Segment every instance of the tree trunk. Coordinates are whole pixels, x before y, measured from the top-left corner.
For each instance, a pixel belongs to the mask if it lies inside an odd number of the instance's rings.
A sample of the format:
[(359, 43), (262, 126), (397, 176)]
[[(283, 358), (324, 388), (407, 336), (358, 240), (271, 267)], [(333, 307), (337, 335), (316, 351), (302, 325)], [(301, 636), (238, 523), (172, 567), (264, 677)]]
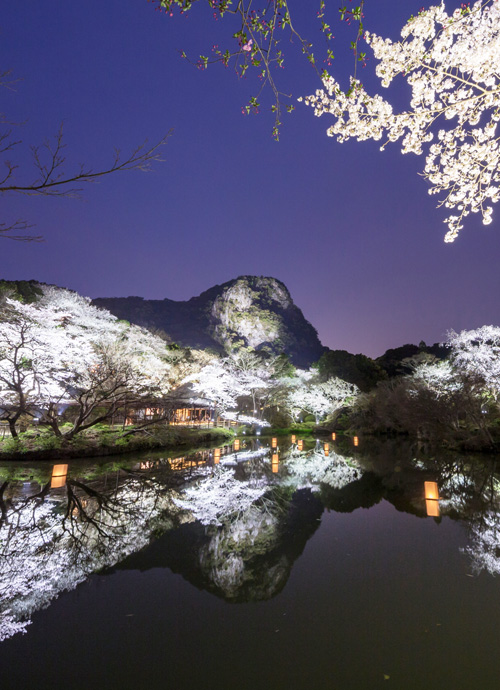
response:
[(11, 435), (13, 438), (17, 438), (18, 434), (16, 428), (16, 419), (7, 419), (8, 422)]

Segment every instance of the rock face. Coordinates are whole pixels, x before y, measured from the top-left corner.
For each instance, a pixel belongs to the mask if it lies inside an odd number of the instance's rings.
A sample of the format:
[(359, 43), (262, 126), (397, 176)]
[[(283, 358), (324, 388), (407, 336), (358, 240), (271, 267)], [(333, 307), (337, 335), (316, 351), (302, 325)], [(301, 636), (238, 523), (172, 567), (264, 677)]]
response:
[(106, 308), (117, 317), (145, 327), (164, 330), (177, 344), (199, 348), (212, 348), (218, 351), (228, 351), (239, 346), (246, 346), (276, 354), (287, 353), (295, 365), (304, 367), (319, 359), (325, 349), (320, 342), (316, 331), (294, 304), (286, 286), (276, 279), (267, 277), (243, 276), (224, 284), (215, 286), (183, 303), (170, 300), (148, 300), (138, 297), (116, 298), (97, 298), (92, 302), (97, 306)]

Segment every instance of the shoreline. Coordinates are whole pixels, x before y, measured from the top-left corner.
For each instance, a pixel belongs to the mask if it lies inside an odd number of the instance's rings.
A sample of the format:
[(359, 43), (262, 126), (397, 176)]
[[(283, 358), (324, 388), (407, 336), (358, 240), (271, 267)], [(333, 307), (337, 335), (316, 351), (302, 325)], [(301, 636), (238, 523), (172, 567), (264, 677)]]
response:
[(131, 437), (126, 443), (114, 444), (98, 443), (86, 445), (82, 445), (81, 440), (77, 438), (78, 443), (55, 448), (39, 449), (28, 449), (20, 451), (0, 452), (0, 461), (11, 462), (52, 461), (95, 458), (127, 454), (163, 448), (168, 449), (176, 449), (191, 448), (195, 450), (200, 447), (231, 439), (235, 434), (227, 429), (217, 427), (210, 429), (182, 428), (170, 429), (162, 429), (155, 434), (150, 433), (147, 437), (143, 436)]

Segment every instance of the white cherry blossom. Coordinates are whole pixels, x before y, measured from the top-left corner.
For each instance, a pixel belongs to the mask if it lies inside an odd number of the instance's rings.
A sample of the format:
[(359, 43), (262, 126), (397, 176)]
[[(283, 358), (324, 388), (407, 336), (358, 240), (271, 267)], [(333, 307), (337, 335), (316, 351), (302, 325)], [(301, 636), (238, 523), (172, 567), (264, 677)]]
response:
[(383, 87), (389, 87), (396, 77), (403, 77), (411, 87), (410, 107), (405, 111), (396, 113), (390, 102), (379, 95), (369, 96), (359, 80), (352, 78), (349, 91), (344, 92), (337, 81), (327, 74), (323, 79), (324, 88), (302, 100), (313, 108), (316, 116), (331, 115), (335, 120), (326, 133), (341, 142), (351, 138), (381, 140), (383, 149), (387, 143), (401, 140), (402, 153), (427, 154), (423, 175), (432, 185), (428, 193), (444, 195), (438, 204), (454, 211), (443, 221), (449, 226), (444, 241), (453, 242), (463, 226), (463, 220), (471, 213), (481, 213), (483, 224), (492, 222), (492, 204), (500, 200), (500, 150), (497, 126), (500, 115), (500, 0), (478, 1), (470, 8), (463, 6), (450, 14), (446, 13), (444, 3), (421, 11), (407, 22), (401, 32), (402, 40), (397, 42), (366, 32), (364, 36), (379, 63), (375, 71)]

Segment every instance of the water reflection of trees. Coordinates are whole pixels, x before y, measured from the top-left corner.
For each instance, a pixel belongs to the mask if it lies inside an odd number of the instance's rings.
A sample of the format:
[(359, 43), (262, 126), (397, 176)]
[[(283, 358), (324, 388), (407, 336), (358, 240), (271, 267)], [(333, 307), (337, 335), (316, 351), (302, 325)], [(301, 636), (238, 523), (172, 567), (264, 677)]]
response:
[(301, 452), (295, 444), (280, 451), (279, 461), (272, 460), (279, 453), (266, 448), (254, 448), (233, 456), (231, 464), (214, 468), (210, 475), (199, 476), (195, 482), (187, 485), (175, 501), (177, 505), (192, 514), (203, 527), (202, 531), (190, 525), (184, 528), (183, 543), (197, 542), (195, 546), (183, 548), (184, 558), (179, 559), (178, 549), (168, 547), (177, 536), (170, 534), (164, 538), (164, 549), (157, 562), (180, 572), (198, 586), (213, 592), (229, 601), (244, 601), (266, 599), (276, 595), (286, 584), (294, 562), (301, 553), (307, 541), (317, 528), (323, 508), (321, 489), (325, 487), (341, 490), (357, 479), (361, 472), (355, 462), (335, 453), (326, 454), (321, 443)]
[(92, 572), (107, 572), (116, 567), (144, 569), (160, 565), (178, 572), (197, 586), (233, 602), (266, 599), (276, 595), (286, 583), (294, 563), (319, 525), (324, 507), (343, 513), (374, 505), (384, 497), (399, 509), (424, 517), (423, 481), (431, 478), (439, 483), (441, 514), (465, 522), (471, 539), (467, 550), (474, 572), (500, 573), (500, 480), (495, 461), (452, 457), (417, 460), (409, 454), (382, 459), (358, 452), (351, 457), (314, 442), (300, 452), (297, 445), (272, 449), (255, 441), (244, 443), (238, 452), (231, 445), (217, 453), (208, 450), (180, 458), (154, 457), (112, 469), (75, 472), (73, 467), (61, 488), (51, 489), (50, 471), (33, 471), (37, 481), (31, 480), (27, 469), (22, 477), (2, 470), (0, 492), (0, 640), (25, 629), (33, 612), (46, 606), (64, 590), (73, 589)]
[(131, 552), (146, 545), (155, 529), (163, 531), (178, 524), (180, 510), (173, 504), (172, 495), (161, 482), (140, 472), (120, 469), (89, 481), (80, 478), (68, 479), (63, 488), (51, 490), (49, 481), (42, 485), (8, 480), (3, 482), (1, 494), (1, 508), (2, 522), (0, 529), (1, 563), (0, 580), (0, 640), (26, 628), (32, 612), (45, 606), (62, 591), (74, 588), (90, 574), (118, 562)]
[(495, 457), (470, 455), (464, 456), (444, 452), (439, 457), (423, 455), (416, 458), (412, 448), (399, 453), (400, 462), (394, 463), (394, 457), (398, 456), (396, 447), (381, 457), (380, 452), (383, 447), (377, 448), (375, 443), (374, 452), (358, 453), (362, 466), (374, 473), (382, 489), (382, 495), (400, 510), (422, 516), (426, 515), (423, 488), (424, 480), (436, 481), (439, 488), (439, 503), (440, 515), (459, 520), (467, 527), (469, 544), (464, 550), (470, 559), (472, 573), (478, 574), (484, 571), (492, 575), (500, 574), (500, 467)]
[(483, 570), (492, 575), (500, 574), (500, 477), (498, 463), (493, 459), (488, 458), (472, 461), (461, 457), (439, 462), (439, 474), (444, 498), (442, 507), (467, 524), (468, 530), (469, 544), (464, 550), (471, 559), (471, 567), (474, 574), (480, 574)]

